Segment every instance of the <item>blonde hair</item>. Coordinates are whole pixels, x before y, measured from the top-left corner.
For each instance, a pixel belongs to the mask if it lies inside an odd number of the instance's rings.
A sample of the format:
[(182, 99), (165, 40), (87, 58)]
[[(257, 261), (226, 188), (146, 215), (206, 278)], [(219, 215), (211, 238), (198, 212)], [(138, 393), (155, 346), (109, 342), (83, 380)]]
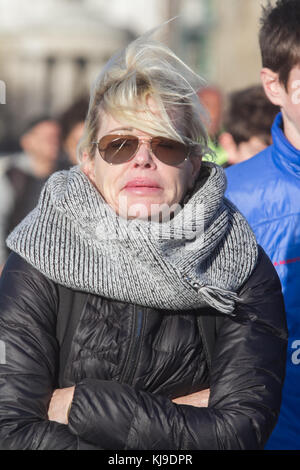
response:
[[(166, 46), (150, 37), (153, 31), (133, 41), (124, 49), (110, 59), (96, 80), (92, 88), (88, 112), (85, 124), (85, 129), (78, 148), (78, 157), (80, 162), (84, 151), (88, 153), (90, 158), (94, 157), (96, 148), (93, 142), (97, 141), (97, 135), (101, 122), (101, 113), (109, 114), (122, 123), (153, 135), (161, 135), (196, 147), (201, 154), (208, 153), (206, 131), (203, 123), (205, 112), (198, 97), (197, 93), (203, 85), (203, 80), (195, 73)], [(154, 100), (157, 109), (154, 113), (149, 106), (148, 101), (150, 97)]]

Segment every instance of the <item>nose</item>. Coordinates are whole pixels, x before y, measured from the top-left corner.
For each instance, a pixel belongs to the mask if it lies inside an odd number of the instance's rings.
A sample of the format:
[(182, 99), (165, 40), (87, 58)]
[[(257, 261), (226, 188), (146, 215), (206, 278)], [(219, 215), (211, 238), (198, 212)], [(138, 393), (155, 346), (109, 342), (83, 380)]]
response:
[(149, 141), (144, 140), (140, 140), (138, 149), (135, 155), (133, 160), (135, 168), (136, 167), (141, 166), (147, 168), (155, 168), (156, 166), (155, 162), (154, 161)]

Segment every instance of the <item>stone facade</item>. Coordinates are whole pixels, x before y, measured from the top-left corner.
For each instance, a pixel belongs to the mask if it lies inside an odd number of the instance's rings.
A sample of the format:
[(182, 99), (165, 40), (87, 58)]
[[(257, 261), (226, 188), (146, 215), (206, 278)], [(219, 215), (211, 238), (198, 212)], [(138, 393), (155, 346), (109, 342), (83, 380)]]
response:
[(166, 26), (162, 38), (193, 68), (208, 80), (220, 86), (225, 92), (257, 82), (259, 78), (260, 62), (257, 35), (261, 0), (146, 0), (109, 0), (30, 0), (0, 0), (0, 80), (6, 84), (6, 105), (0, 104), (0, 136), (9, 133), (15, 136), (27, 120), (41, 113), (58, 114), (81, 94), (87, 92), (102, 66), (111, 55), (137, 35), (179, 14), (179, 18)]

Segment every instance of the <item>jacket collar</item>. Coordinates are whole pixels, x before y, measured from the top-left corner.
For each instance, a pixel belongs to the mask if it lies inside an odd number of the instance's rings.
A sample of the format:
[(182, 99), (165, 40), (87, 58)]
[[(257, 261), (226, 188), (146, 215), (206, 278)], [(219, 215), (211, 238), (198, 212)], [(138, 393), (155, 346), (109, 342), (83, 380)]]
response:
[(276, 117), (273, 124), (272, 128), (273, 148), (273, 158), (277, 166), (284, 169), (289, 172), (296, 176), (300, 177), (300, 150), (296, 149), (288, 140), (285, 136), (283, 130), (283, 122), (282, 115), (280, 112)]

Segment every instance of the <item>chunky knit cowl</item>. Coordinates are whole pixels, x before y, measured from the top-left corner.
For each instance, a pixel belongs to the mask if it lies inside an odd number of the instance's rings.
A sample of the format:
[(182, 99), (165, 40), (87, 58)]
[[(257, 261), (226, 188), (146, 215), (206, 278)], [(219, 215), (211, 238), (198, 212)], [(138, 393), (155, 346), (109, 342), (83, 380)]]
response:
[(232, 314), (239, 299), (236, 293), (243, 283), (247, 280), (255, 266), (257, 258), (257, 246), (254, 234), (241, 214), (224, 196), (226, 178), (223, 170), (213, 163), (203, 162), (198, 180), (185, 205), (168, 221), (159, 223), (138, 219), (128, 220), (118, 216), (104, 200), (97, 190), (78, 166), (53, 174), (43, 188), (38, 205), (14, 230), (7, 239), (7, 245), (47, 277), (62, 285), (114, 299), (145, 306), (171, 310), (194, 309), (208, 305), (224, 313)]

